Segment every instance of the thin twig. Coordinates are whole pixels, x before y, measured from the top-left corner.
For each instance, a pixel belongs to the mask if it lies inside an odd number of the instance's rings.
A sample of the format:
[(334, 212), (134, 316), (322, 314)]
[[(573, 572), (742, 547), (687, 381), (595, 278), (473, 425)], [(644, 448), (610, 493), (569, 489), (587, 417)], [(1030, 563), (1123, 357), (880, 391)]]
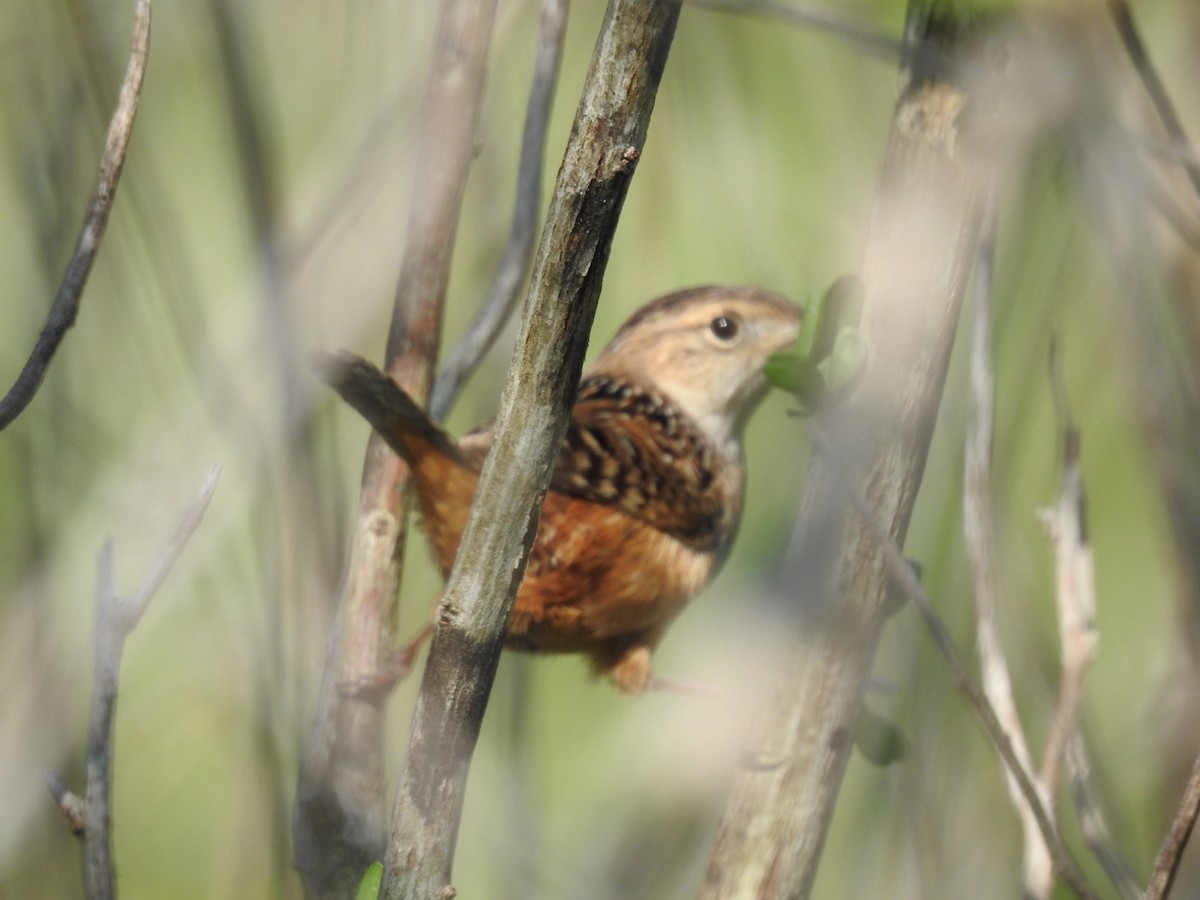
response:
[(1128, 866), (1113, 845), (1103, 812), (1091, 779), (1091, 767), (1078, 726), (1084, 675), (1096, 648), (1094, 570), (1092, 553), (1087, 536), (1085, 499), (1080, 462), (1080, 435), (1072, 416), (1054, 342), (1050, 351), (1050, 375), (1057, 418), (1063, 435), (1063, 465), (1059, 501), (1055, 508), (1040, 513), (1055, 551), (1056, 602), (1062, 662), (1062, 681), (1058, 702), (1044, 748), (1039, 778), (1050, 804), (1054, 802), (1064, 764), (1086, 842), (1118, 893), (1125, 899), (1141, 894)]
[(1010, 774), (1020, 789), (1037, 823), (1059, 876), (1080, 897), (1093, 899), (1097, 896), (1074, 861), (1043, 804), (1033, 775), (1018, 759), (1008, 735), (983, 691), (975, 683), (954, 642), (949, 630), (935, 609), (919, 579), (888, 532), (875, 518), (860, 491), (847, 484), (842, 485), (882, 548), (890, 575), (918, 609), (935, 644), (946, 662), (951, 683), (964, 695), (977, 715)]
[[(1183, 148), (1190, 148), (1191, 144), (1164, 84), (1151, 60), (1134, 21), (1127, 0), (1109, 0), (1108, 8), (1127, 52), (1150, 97), (1156, 111), (1172, 142)], [(1196, 194), (1200, 198), (1200, 163), (1189, 153), (1177, 155), (1176, 160), (1184, 170)]]
[(395, 800), (392, 831), (385, 863), (383, 894), (389, 900), (426, 900), (453, 895), (450, 879), (468, 771), (497, 665), (509, 612), (536, 532), (540, 505), (567, 423), (618, 217), (644, 144), (652, 108), (680, 9), (677, 0), (610, 0), (552, 198), (509, 375), (500, 405), (494, 441), (483, 467), (476, 496), (442, 602), (410, 733), (408, 749)]
[(1143, 900), (1160, 900), (1168, 895), (1175, 878), (1183, 854), (1200, 813), (1200, 756), (1197, 756), (1183, 795), (1173, 820), (1157, 856), (1150, 880)]
[[(1013, 753), (1027, 772), (1033, 773), (1032, 759), (1013, 695), (1009, 669), (995, 620), (996, 592), (994, 517), (991, 490), (992, 455), (994, 432), (994, 385), (991, 346), (992, 294), (997, 218), (995, 191), (991, 190), (986, 204), (975, 271), (975, 312), (971, 336), (970, 381), (974, 411), (967, 433), (964, 461), (963, 522), (966, 550), (973, 576), (977, 642), (983, 690), (1010, 741)], [(1023, 838), (1023, 890), (1028, 897), (1047, 898), (1053, 887), (1053, 867), (1036, 818), (1020, 787), (1006, 767), (1005, 782), (1021, 822)], [(1047, 814), (1053, 817), (1053, 802), (1047, 791), (1035, 779), (1034, 783)]]
[(30, 403), (42, 383), (51, 361), (63, 338), (76, 319), (82, 294), (110, 215), (133, 127), (142, 88), (149, 47), (151, 8), (150, 0), (137, 0), (131, 50), (116, 108), (112, 117), (100, 163), (97, 181), (76, 245), (42, 331), (31, 354), (14, 384), (0, 401), (0, 431), (7, 427)]
[(1056, 796), (1061, 767), (1071, 736), (1075, 733), (1082, 697), (1082, 684), (1086, 668), (1095, 652), (1097, 637), (1094, 625), (1095, 608), (1094, 567), (1085, 518), (1086, 503), (1080, 463), (1080, 434), (1071, 417), (1069, 404), (1053, 344), (1050, 356), (1050, 368), (1059, 421), (1064, 438), (1063, 465), (1059, 501), (1055, 508), (1043, 511), (1042, 518), (1053, 546), (1055, 558), (1056, 595), (1062, 662), (1062, 680), (1058, 705), (1048, 733), (1040, 771), (1040, 778), (1048, 797)]
[(85, 830), (86, 817), (83, 804), (83, 800), (69, 789), (63, 780), (53, 773), (48, 772), (43, 774), (48, 787), (66, 822), (68, 828), (75, 837), (83, 837)]
[(546, 138), (559, 70), (567, 17), (567, 0), (542, 0), (538, 45), (523, 134), (513, 216), (509, 235), (497, 273), (474, 321), (449, 354), (432, 388), (428, 408), (435, 421), (444, 418), (465, 382), (494, 342), (514, 308), (532, 256), (540, 207)]
[(689, 0), (689, 5), (707, 8), (723, 12), (764, 15), (783, 19), (793, 24), (829, 33), (885, 61), (895, 63), (899, 62), (904, 49), (902, 41), (896, 37), (862, 24), (855, 20), (826, 6), (793, 2), (783, 3), (772, 0)]
[(99, 557), (94, 644), (94, 669), (87, 744), (86, 785), (82, 803), (56, 779), (51, 778), (51, 788), (72, 829), (84, 843), (84, 885), (88, 900), (110, 900), (115, 897), (115, 872), (112, 859), (111, 796), (114, 721), (120, 664), (126, 639), (139, 622), (152, 598), (200, 523), (216, 488), (221, 467), (214, 465), (207, 474), (199, 495), (186, 510), (174, 532), (161, 547), (137, 590), (126, 599), (119, 597), (114, 584), (111, 540), (106, 542)]

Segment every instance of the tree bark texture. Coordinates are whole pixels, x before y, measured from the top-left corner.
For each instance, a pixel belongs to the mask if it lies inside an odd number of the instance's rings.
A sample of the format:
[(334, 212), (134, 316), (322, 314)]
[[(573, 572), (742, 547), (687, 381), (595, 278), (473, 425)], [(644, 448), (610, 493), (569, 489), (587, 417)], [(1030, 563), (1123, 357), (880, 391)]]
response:
[[(959, 128), (966, 98), (952, 82), (917, 71), (909, 73), (894, 114), (873, 211), (862, 270), (866, 292), (860, 328), (868, 346), (866, 372), (851, 398), (817, 422), (818, 437), (783, 584), (800, 585), (797, 601), (800, 637), (752, 737), (754, 765), (739, 773), (717, 834), (699, 896), (706, 899), (808, 897), (853, 741), (854, 729), (882, 625), (890, 578), (877, 535), (880, 526), (902, 546), (925, 465), (963, 296), (975, 254), (983, 188)], [(909, 31), (924, 41), (939, 25), (918, 15)]]
[(396, 794), (392, 833), (385, 863), (383, 895), (390, 899), (452, 897), (451, 870), (469, 765), (492, 684), (509, 613), (536, 530), (541, 502), (568, 421), (617, 220), (642, 148), (659, 83), (680, 9), (672, 0), (610, 0), (558, 178), (534, 268), (530, 292), (500, 408), (492, 449), (483, 467), (475, 503), (446, 589), (413, 720), (407, 756)]

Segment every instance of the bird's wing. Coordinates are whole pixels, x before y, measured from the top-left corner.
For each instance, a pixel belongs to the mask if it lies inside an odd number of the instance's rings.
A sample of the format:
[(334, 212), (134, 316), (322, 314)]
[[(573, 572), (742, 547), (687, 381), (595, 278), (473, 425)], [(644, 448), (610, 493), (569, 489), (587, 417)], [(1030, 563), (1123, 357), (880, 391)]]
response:
[(716, 452), (691, 421), (663, 398), (632, 383), (607, 376), (593, 376), (583, 381), (551, 480), (551, 489), (592, 502), (613, 506), (663, 532), (704, 549), (719, 543), (730, 507), (727, 485), (717, 478), (718, 462)]

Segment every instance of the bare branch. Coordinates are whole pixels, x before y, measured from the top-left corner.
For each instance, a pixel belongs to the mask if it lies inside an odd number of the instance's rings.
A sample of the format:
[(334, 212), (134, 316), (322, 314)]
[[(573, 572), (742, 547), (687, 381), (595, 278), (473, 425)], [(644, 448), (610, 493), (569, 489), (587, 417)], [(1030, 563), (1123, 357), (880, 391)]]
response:
[(975, 683), (954, 642), (949, 630), (938, 614), (915, 573), (904, 558), (903, 553), (882, 524), (875, 519), (865, 499), (848, 483), (843, 483), (844, 488), (851, 493), (851, 499), (882, 548), (886, 564), (891, 577), (918, 609), (939, 651), (946, 662), (951, 682), (966, 698), (978, 717), (1037, 822), (1058, 874), (1080, 897), (1093, 898), (1097, 896), (1074, 862), (1043, 803), (1033, 776), (1017, 757), (1008, 735), (983, 691)]
[(675, 0), (610, 0), (551, 203), (509, 376), (501, 402), (494, 442), (481, 473), (476, 498), (444, 596), (410, 734), (409, 747), (396, 795), (392, 834), (385, 863), (383, 897), (429, 900), (451, 894), (450, 878), (467, 774), (496, 668), (508, 616), (536, 530), (539, 509), (569, 416), (617, 219), (642, 150), (656, 93), (680, 10)]
[(111, 814), (111, 790), (113, 747), (113, 725), (117, 696), (119, 671), (125, 640), (140, 620), (149, 602), (200, 522), (215, 490), (220, 468), (214, 465), (207, 475), (199, 495), (185, 512), (174, 532), (161, 547), (139, 589), (127, 599), (119, 597), (113, 581), (111, 540), (105, 543), (98, 562), (93, 684), (88, 733), (85, 794), (81, 803), (57, 778), (51, 777), (51, 788), (72, 829), (84, 843), (84, 880), (86, 895), (90, 900), (108, 900), (115, 897), (115, 871), (112, 859)]
[[(295, 862), (310, 893), (341, 898), (354, 889), (369, 863), (384, 856), (386, 778), (383, 756), (384, 708), (381, 696), (343, 691), (342, 686), (376, 679), (393, 651), (397, 596), (405, 540), (403, 498), (407, 472), (402, 462), (374, 432), (367, 445), (349, 572), (339, 601), (337, 620), (312, 726), (305, 745), (298, 785), (293, 837)], [(405, 244), (385, 354), (385, 368), (413, 397), (426, 398), (440, 336), (443, 305), (466, 178), (475, 150), (475, 134), (496, 0), (449, 0), (441, 5), (434, 51), (421, 114), (420, 163), (415, 171)]]
[(1071, 736), (1075, 733), (1082, 697), (1082, 684), (1086, 668), (1094, 654), (1097, 640), (1094, 624), (1095, 610), (1094, 565), (1085, 522), (1085, 498), (1080, 461), (1080, 433), (1071, 418), (1061, 374), (1052, 347), (1051, 358), (1051, 375), (1055, 388), (1056, 405), (1064, 437), (1064, 457), (1059, 500), (1055, 508), (1043, 511), (1042, 517), (1055, 554), (1056, 596), (1063, 672), (1059, 701), (1044, 748), (1040, 778), (1047, 795), (1052, 798), (1056, 795), (1061, 767)]
[(70, 791), (66, 785), (56, 774), (48, 772), (43, 774), (48, 787), (54, 799), (65, 819), (68, 828), (75, 837), (82, 837), (86, 829), (86, 816), (82, 798)]
[[(994, 429), (994, 385), (991, 347), (992, 293), (997, 217), (994, 190), (989, 196), (976, 267), (974, 299), (975, 311), (971, 337), (970, 378), (974, 412), (967, 434), (964, 462), (963, 515), (965, 545), (973, 576), (977, 637), (983, 689), (1021, 767), (1032, 776), (1033, 763), (1013, 695), (1008, 664), (995, 621), (996, 593), (994, 514), (991, 491), (992, 452)], [(1053, 887), (1053, 866), (1037, 820), (1020, 787), (1006, 768), (1006, 786), (1021, 821), (1023, 838), (1023, 890), (1028, 897), (1047, 898)], [(1048, 816), (1053, 820), (1053, 800), (1042, 784), (1031, 778)]]
[[(844, 403), (828, 411), (826, 448), (815, 453), (807, 476), (797, 529), (781, 581), (795, 593), (797, 646), (787, 658), (755, 735), (754, 756), (781, 761), (781, 765), (739, 772), (712, 849), (700, 895), (705, 900), (737, 896), (808, 896), (837, 797), (892, 584), (876, 535), (846, 501), (844, 484), (865, 485), (872, 522), (879, 521), (891, 540), (903, 541), (921, 481), (963, 296), (976, 250), (982, 190), (961, 133), (962, 89), (917, 64), (928, 56), (924, 52), (905, 55), (915, 68), (904, 72), (904, 83), (893, 119), (869, 230), (862, 275), (866, 290), (860, 329), (871, 354), (860, 384)], [(911, 17), (912, 44), (954, 54), (957, 29), (919, 3)]]
[(130, 630), (142, 616), (152, 596), (156, 593), (199, 524), (215, 491), (221, 472), (221, 465), (213, 464), (207, 473), (197, 500), (188, 508), (172, 534), (164, 544), (155, 558), (141, 585), (124, 603), (123, 617), (128, 621)]
[(1179, 864), (1200, 813), (1200, 755), (1195, 762), (1177, 811), (1157, 856), (1148, 887), (1144, 895), (1145, 900), (1160, 900), (1168, 895), (1178, 870)]
[(1109, 0), (1108, 8), (1126, 50), (1169, 137), (1180, 151), (1175, 158), (1187, 175), (1194, 191), (1200, 198), (1200, 163), (1196, 159), (1186, 132), (1167, 91), (1143, 43), (1126, 0)]
[(97, 181), (76, 245), (42, 331), (31, 354), (14, 384), (0, 401), (0, 431), (8, 426), (32, 401), (64, 336), (76, 319), (82, 294), (110, 215), (130, 139), (142, 88), (149, 47), (151, 7), (150, 0), (137, 0), (131, 51), (115, 111), (112, 117), (100, 163)]
[(567, 0), (542, 0), (539, 37), (533, 80), (527, 105), (512, 224), (501, 262), (490, 290), (470, 328), (454, 347), (433, 385), (428, 409), (435, 420), (444, 419), (461, 388), (494, 342), (514, 308), (532, 255), (540, 206), (546, 138), (559, 70), (567, 16)]

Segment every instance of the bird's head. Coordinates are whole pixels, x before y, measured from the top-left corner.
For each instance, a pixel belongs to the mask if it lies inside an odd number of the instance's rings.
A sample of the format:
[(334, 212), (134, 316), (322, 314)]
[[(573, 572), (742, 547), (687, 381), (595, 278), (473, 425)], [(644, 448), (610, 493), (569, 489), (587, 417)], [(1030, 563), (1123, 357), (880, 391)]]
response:
[(667, 395), (722, 448), (737, 440), (745, 419), (768, 389), (763, 369), (768, 357), (796, 341), (804, 311), (779, 294), (757, 288), (733, 286), (705, 286), (679, 291), (657, 298), (636, 312), (619, 330), (592, 367), (591, 372), (633, 378)]

